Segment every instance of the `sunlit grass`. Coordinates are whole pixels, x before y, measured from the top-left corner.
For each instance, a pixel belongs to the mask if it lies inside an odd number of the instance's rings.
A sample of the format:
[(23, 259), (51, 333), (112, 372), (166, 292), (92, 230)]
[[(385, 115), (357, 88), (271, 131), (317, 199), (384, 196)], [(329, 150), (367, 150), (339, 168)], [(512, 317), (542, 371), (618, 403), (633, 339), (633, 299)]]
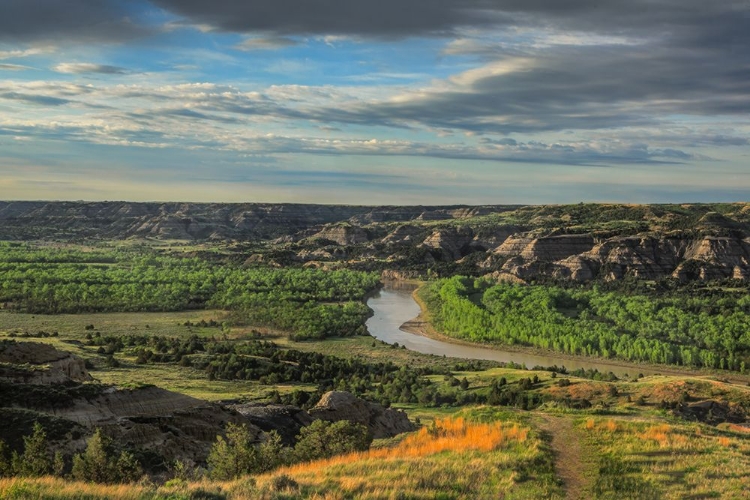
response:
[[(553, 498), (561, 493), (551, 473), (551, 466), (540, 441), (530, 434), (531, 429), (518, 423), (501, 421), (479, 422), (460, 417), (435, 420), (433, 424), (405, 437), (393, 446), (292, 466), (258, 478), (259, 485), (267, 484), (280, 476), (287, 475), (321, 498), (358, 498), (389, 499), (402, 492), (415, 499), (442, 498)], [(538, 474), (535, 481), (526, 481), (528, 474)]]
[(624, 420), (587, 418), (580, 423), (589, 446), (597, 451), (600, 461), (600, 473), (596, 481), (599, 490), (593, 492), (605, 498), (629, 498), (639, 492), (650, 492), (646, 495), (639, 493), (638, 498), (660, 498), (671, 499), (694, 498), (742, 498), (750, 486), (750, 477), (747, 473), (750, 462), (750, 436), (743, 432), (722, 431), (705, 425), (675, 422), (632, 421)]

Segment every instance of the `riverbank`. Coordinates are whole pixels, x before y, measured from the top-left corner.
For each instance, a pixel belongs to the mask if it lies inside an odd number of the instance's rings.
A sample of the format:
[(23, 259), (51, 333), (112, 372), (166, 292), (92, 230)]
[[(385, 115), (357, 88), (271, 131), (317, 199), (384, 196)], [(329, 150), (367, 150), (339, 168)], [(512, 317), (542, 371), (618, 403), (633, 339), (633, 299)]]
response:
[(750, 376), (729, 372), (721, 372), (698, 369), (681, 368), (669, 365), (645, 364), (633, 363), (605, 358), (579, 356), (531, 347), (476, 343), (454, 338), (437, 331), (431, 324), (428, 310), (419, 293), (425, 283), (420, 281), (417, 288), (413, 290), (411, 296), (420, 309), (419, 315), (401, 325), (401, 331), (457, 346), (492, 350), (498, 353), (518, 354), (522, 357), (532, 356), (545, 358), (553, 362), (539, 366), (564, 366), (570, 371), (587, 365), (591, 368), (595, 368), (602, 372), (613, 371), (618, 377), (626, 373), (631, 377), (638, 374), (649, 375), (663, 375), (697, 377), (710, 377), (731, 383), (744, 385), (750, 383)]

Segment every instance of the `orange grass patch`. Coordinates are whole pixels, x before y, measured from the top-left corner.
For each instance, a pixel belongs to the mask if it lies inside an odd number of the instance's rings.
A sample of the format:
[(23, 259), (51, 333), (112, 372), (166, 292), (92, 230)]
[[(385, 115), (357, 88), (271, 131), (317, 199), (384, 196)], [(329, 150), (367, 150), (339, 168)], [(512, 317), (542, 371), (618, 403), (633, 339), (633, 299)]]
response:
[(670, 435), (673, 430), (672, 427), (667, 424), (660, 424), (662, 425), (653, 426), (648, 429), (644, 432), (639, 435), (640, 438), (646, 440), (653, 440), (659, 443), (660, 446), (663, 447), (667, 446), (670, 442)]
[(579, 400), (586, 399), (590, 401), (608, 397), (608, 392), (609, 384), (601, 382), (587, 382), (575, 381), (571, 385), (562, 387), (556, 386), (549, 387), (546, 391), (556, 398), (563, 398), (567, 397), (573, 399)]
[(278, 473), (303, 473), (333, 466), (347, 464), (370, 459), (381, 460), (424, 457), (448, 451), (455, 451), (459, 452), (473, 450), (487, 452), (494, 450), (510, 442), (526, 442), (529, 430), (516, 424), (508, 425), (501, 422), (486, 423), (469, 423), (463, 418), (450, 419), (436, 420), (432, 427), (426, 427), (405, 438), (394, 447), (373, 449), (367, 451), (338, 456), (333, 458), (290, 466)]
[(595, 419), (590, 418), (585, 421), (584, 428), (587, 430), (592, 431), (596, 430), (601, 432), (605, 431), (610, 433), (614, 433), (620, 429), (619, 425), (614, 420), (610, 419), (608, 421), (601, 423), (597, 427)]

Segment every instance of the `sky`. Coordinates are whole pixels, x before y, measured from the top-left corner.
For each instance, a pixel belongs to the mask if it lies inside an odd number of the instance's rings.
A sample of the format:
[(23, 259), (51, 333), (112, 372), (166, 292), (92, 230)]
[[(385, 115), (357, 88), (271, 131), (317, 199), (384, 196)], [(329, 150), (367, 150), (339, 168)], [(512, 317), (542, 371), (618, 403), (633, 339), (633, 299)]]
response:
[(523, 204), (598, 202), (648, 203), (749, 201), (750, 187), (750, 0), (270, 0), (0, 0), (0, 199), (346, 203), (353, 204)]

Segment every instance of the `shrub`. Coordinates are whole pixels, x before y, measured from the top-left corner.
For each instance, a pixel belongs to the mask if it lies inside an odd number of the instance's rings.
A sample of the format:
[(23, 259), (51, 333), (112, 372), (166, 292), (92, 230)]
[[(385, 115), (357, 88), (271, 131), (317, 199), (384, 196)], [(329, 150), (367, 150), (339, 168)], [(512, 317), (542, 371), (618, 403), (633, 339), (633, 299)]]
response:
[(271, 488), (275, 491), (295, 490), (299, 489), (299, 484), (293, 479), (289, 476), (284, 474), (279, 476), (274, 477), (271, 483)]
[(316, 420), (309, 426), (301, 429), (294, 451), (295, 458), (300, 461), (310, 461), (356, 451), (363, 451), (368, 449), (372, 441), (372, 437), (365, 426), (344, 420), (333, 423), (321, 420)]

